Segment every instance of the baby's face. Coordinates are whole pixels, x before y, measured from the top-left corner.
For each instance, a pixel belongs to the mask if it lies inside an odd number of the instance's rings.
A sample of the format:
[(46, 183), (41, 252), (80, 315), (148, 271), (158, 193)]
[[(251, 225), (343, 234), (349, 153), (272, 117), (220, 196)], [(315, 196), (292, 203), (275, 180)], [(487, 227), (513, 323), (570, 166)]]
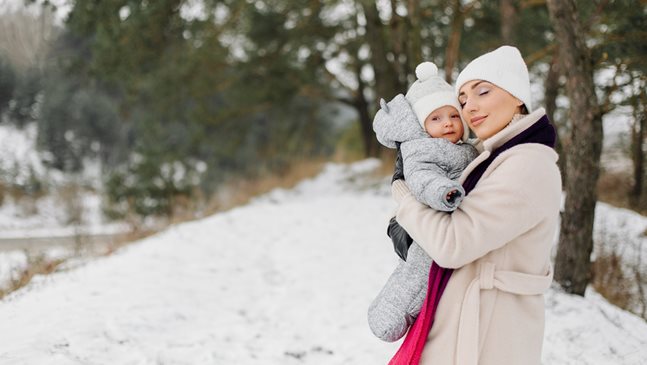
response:
[(455, 108), (451, 106), (443, 106), (443, 107), (436, 109), (429, 114), (425, 120), (425, 129), (428, 134), (435, 138), (443, 138), (448, 140), (453, 143), (459, 142), (463, 135), (463, 125), (461, 120), (459, 111)]

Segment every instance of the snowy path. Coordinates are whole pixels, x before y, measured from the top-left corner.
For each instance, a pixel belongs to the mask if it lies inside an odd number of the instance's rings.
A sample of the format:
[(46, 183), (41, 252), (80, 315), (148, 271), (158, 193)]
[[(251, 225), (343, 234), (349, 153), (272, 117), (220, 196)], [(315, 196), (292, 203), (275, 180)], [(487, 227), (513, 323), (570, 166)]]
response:
[[(179, 225), (110, 256), (69, 271), (43, 278), (0, 303), (0, 364), (243, 364), (385, 364), (398, 345), (381, 343), (372, 336), (366, 323), (366, 308), (396, 264), (384, 227), (393, 206), (383, 186), (385, 180), (373, 181), (363, 173), (375, 166), (375, 161), (366, 161), (350, 166), (331, 165), (319, 178), (305, 182), (292, 191), (277, 191), (242, 207), (198, 221)], [(549, 307), (544, 364), (642, 364), (647, 357), (647, 323), (610, 305), (593, 293), (584, 300), (552, 291), (547, 298)]]

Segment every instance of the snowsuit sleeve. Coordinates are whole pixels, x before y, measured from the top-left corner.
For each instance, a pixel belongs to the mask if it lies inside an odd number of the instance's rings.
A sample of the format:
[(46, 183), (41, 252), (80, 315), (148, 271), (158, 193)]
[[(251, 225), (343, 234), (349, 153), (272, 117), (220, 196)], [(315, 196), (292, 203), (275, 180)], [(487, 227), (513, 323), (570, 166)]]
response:
[[(454, 144), (444, 139), (438, 138), (421, 138), (402, 143), (401, 148), (403, 159), (405, 180), (416, 200), (436, 210), (448, 212), (454, 210), (459, 206), (465, 195), (464, 188), (456, 181), (465, 168), (477, 155), (475, 148), (468, 144)], [(452, 191), (456, 192), (448, 201), (447, 196)]]
[(383, 145), (389, 148), (396, 148), (396, 142), (402, 142), (414, 139), (430, 137), (422, 128), (411, 106), (402, 94), (398, 94), (391, 101), (387, 103), (381, 98), (380, 103), (381, 107), (376, 114), (373, 121), (373, 129), (379, 142)]

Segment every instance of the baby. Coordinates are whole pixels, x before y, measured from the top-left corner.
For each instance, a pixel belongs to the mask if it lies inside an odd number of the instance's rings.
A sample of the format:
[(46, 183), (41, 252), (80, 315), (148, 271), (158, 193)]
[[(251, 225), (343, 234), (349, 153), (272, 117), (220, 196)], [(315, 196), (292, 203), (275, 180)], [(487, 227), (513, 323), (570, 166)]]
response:
[[(381, 108), (374, 117), (373, 128), (379, 142), (389, 148), (394, 148), (400, 143), (405, 181), (418, 201), (422, 202), (437, 210), (451, 212), (457, 208), (465, 195), (464, 189), (457, 181), (461, 173), (478, 154), (475, 148), (467, 142), (468, 132), (467, 124), (462, 120), (459, 104), (452, 87), (439, 77), (436, 65), (430, 62), (422, 62), (416, 69), (417, 79), (404, 97), (401, 93), (388, 103), (380, 100)], [(392, 342), (401, 338), (418, 315), (425, 297), (432, 259), (414, 242), (410, 247), (405, 261), (401, 261), (369, 308), (368, 315), (369, 325), (374, 334), (382, 340)]]

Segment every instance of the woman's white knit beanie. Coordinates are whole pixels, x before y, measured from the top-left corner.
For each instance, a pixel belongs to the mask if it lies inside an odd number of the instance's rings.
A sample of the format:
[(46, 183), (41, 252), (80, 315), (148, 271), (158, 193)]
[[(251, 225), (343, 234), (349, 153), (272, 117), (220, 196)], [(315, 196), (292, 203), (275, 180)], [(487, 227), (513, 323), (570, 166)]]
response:
[[(443, 106), (451, 106), (457, 109), (460, 115), (461, 108), (453, 88), (444, 80), (438, 74), (438, 68), (433, 62), (423, 62), (418, 65), (415, 71), (417, 79), (408, 90), (405, 96), (407, 100), (411, 105), (422, 128), (425, 129), (424, 123), (428, 115), (433, 111)], [(463, 134), (462, 138), (465, 142), (469, 135), (469, 130), (467, 125), (461, 116), (463, 127)]]
[(511, 46), (501, 46), (495, 50), (484, 54), (471, 61), (460, 73), (456, 81), (455, 91), (457, 96), (460, 89), (465, 83), (475, 80), (482, 80), (487, 81), (505, 90), (523, 102), (530, 113), (532, 109), (529, 76), (528, 69), (518, 49)]

